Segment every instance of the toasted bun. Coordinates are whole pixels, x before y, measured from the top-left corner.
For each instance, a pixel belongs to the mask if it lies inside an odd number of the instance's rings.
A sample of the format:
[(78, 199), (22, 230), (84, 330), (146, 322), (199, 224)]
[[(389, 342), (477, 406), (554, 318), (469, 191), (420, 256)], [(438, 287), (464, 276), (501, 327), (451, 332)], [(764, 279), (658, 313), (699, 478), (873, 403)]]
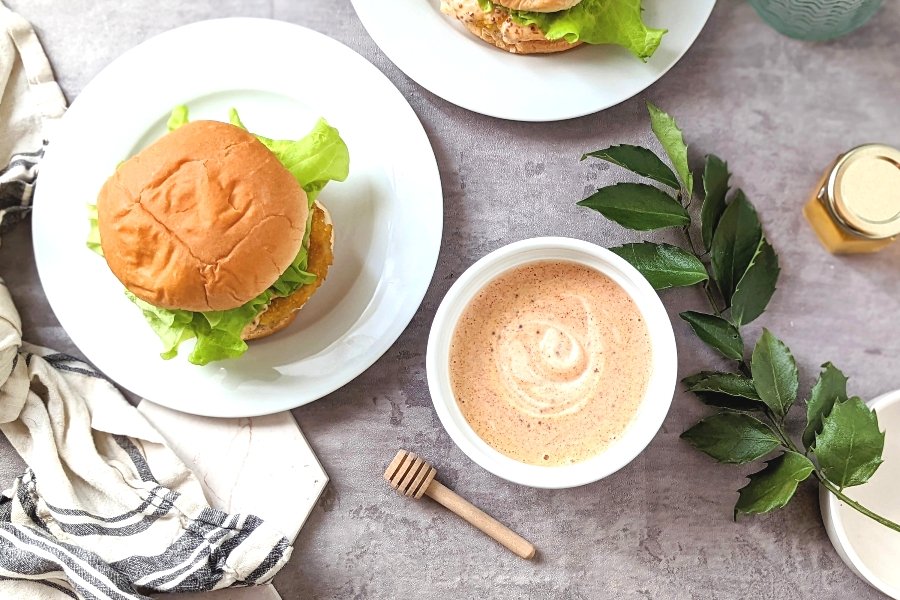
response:
[(262, 338), (282, 330), (292, 323), (300, 310), (325, 280), (333, 260), (333, 228), (329, 213), (318, 201), (314, 206), (312, 225), (310, 235), (309, 256), (307, 270), (317, 276), (316, 282), (301, 287), (291, 296), (274, 299), (256, 321), (247, 327), (242, 334), (242, 339), (249, 340)]
[(198, 311), (228, 310), (243, 305), (270, 287), (292, 262), (301, 246), (308, 212), (306, 195), (296, 180), (254, 136), (239, 127), (215, 121), (195, 121), (175, 130), (120, 165), (104, 185), (97, 200), (99, 226), (104, 254), (114, 275), (138, 298), (162, 308)]
[(491, 13), (482, 11), (476, 0), (441, 0), (441, 11), (455, 18), (472, 33), (487, 42), (501, 49), (518, 54), (535, 54), (561, 52), (575, 47), (581, 43), (572, 44), (563, 39), (553, 41), (547, 40), (540, 28), (534, 25), (526, 26), (520, 25), (512, 21), (507, 10), (497, 5)]
[(526, 11), (541, 12), (556, 12), (569, 9), (580, 3), (583, 0), (492, 0), (496, 3), (509, 9)]

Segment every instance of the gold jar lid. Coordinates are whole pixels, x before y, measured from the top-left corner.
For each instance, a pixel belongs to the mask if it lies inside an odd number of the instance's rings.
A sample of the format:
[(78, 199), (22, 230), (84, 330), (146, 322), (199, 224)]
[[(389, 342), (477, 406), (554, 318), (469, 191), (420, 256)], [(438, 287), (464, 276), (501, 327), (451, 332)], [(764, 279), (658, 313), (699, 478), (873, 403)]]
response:
[(900, 235), (900, 150), (882, 144), (869, 144), (854, 148), (841, 156), (833, 167), (824, 190), (824, 200), (831, 211), (844, 226), (861, 236), (874, 239), (884, 239)]

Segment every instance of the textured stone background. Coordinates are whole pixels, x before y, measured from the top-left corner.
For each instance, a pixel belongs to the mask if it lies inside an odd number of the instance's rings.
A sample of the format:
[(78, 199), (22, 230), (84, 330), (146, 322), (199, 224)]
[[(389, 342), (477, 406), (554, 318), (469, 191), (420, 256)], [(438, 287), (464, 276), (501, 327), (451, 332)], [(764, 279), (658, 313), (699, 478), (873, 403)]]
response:
[[(728, 160), (739, 184), (756, 204), (783, 265), (779, 291), (758, 326), (766, 325), (786, 340), (799, 360), (807, 387), (823, 361), (832, 360), (852, 376), (852, 390), (867, 398), (900, 386), (897, 363), (900, 352), (900, 244), (876, 256), (837, 258), (823, 252), (799, 211), (821, 171), (837, 153), (861, 142), (880, 141), (900, 146), (900, 2), (888, 1), (878, 17), (855, 35), (831, 44), (807, 44), (783, 38), (767, 28), (744, 2), (722, 0), (695, 46), (666, 77), (639, 97), (596, 115), (554, 124), (520, 124), (483, 117), (458, 108), (420, 89), (385, 58), (362, 28), (347, 0), (224, 0), (220, 1), (6, 0), (36, 26), (69, 100), (110, 61), (142, 40), (178, 25), (212, 17), (245, 15), (280, 18), (327, 33), (361, 53), (384, 71), (409, 100), (428, 132), (438, 159), (445, 193), (445, 233), (438, 268), (425, 301), (411, 325), (385, 356), (354, 383), (294, 413), (331, 477), (330, 486), (297, 540), (294, 560), (275, 581), (284, 598), (677, 598), (879, 598), (844, 566), (829, 543), (821, 523), (814, 486), (807, 483), (787, 510), (733, 524), (730, 511), (748, 468), (720, 467), (683, 444), (677, 436), (705, 412), (698, 402), (679, 391), (661, 433), (629, 467), (599, 483), (574, 490), (540, 491), (508, 484), (474, 465), (453, 445), (436, 418), (426, 391), (424, 356), (429, 325), (441, 297), (461, 271), (484, 254), (511, 241), (546, 234), (570, 235), (610, 246), (640, 237), (573, 205), (595, 186), (620, 180), (620, 170), (577, 162), (583, 151), (617, 142), (649, 142), (643, 99), (651, 99), (676, 116), (686, 132), (695, 164), (709, 151)], [(398, 445), (418, 450), (434, 462), (444, 481), (537, 543), (541, 558), (531, 563), (519, 560), (429, 502), (412, 504), (393, 495), (379, 476)], [(30, 232), (25, 225), (3, 240), (0, 265), (22, 313), (27, 340), (76, 352), (45, 303), (33, 262)], [(717, 365), (676, 316), (679, 311), (704, 305), (699, 293), (689, 290), (664, 293), (679, 341), (681, 375)]]

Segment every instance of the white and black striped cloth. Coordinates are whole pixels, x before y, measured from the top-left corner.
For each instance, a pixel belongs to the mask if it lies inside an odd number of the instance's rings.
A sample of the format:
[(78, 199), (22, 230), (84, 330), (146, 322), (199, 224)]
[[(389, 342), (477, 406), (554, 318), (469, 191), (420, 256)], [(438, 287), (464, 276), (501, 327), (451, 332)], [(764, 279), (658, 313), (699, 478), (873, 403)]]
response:
[[(229, 553), (247, 541), (263, 522), (255, 516), (231, 515), (209, 508), (202, 509), (178, 538), (162, 552), (152, 556), (133, 555), (109, 563), (100, 555), (76, 545), (59, 541), (49, 530), (47, 519), (52, 518), (62, 530), (77, 536), (107, 536), (130, 537), (147, 531), (157, 518), (177, 509), (175, 503), (178, 493), (158, 485), (146, 491), (144, 502), (131, 510), (111, 517), (92, 514), (88, 511), (48, 506), (49, 515), (41, 517), (34, 498), (38, 493), (34, 474), (30, 469), (17, 481), (14, 499), (4, 496), (0, 502), (0, 581), (0, 592), (7, 589), (12, 597), (61, 597), (97, 599), (123, 599), (145, 598), (144, 592), (215, 590), (226, 577), (225, 562)], [(266, 558), (244, 579), (233, 585), (250, 585), (268, 581), (289, 551), (289, 541), (282, 537)], [(31, 525), (14, 524), (11, 520), (15, 504), (31, 519)], [(125, 445), (129, 438), (120, 438)]]
[(30, 467), (0, 497), (0, 598), (119, 600), (141, 598), (154, 592), (200, 591), (268, 582), (289, 559), (292, 549), (288, 539), (254, 515), (228, 514), (208, 507), (198, 480), (163, 443), (163, 439), (102, 375), (77, 359), (22, 343), (18, 316), (5, 286), (0, 281), (0, 429)]
[(46, 139), (40, 148), (32, 152), (24, 152), (13, 155), (5, 168), (0, 168), (0, 238), (27, 215), (31, 208), (34, 189), (39, 167), (39, 163), (43, 156), (46, 145)]
[(66, 102), (61, 90), (55, 80), (49, 62), (33, 29), (27, 21), (4, 6), (0, 0), (0, 236), (22, 220), (30, 210), (38, 168), (47, 141), (52, 135), (52, 129), (66, 110)]

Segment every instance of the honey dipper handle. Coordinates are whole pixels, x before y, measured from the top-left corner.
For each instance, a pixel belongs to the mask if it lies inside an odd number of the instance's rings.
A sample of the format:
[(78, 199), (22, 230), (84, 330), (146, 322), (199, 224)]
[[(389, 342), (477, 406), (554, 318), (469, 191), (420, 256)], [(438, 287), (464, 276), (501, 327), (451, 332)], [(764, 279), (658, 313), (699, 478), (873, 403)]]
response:
[(480, 530), (503, 545), (517, 555), (525, 559), (531, 559), (535, 554), (535, 547), (529, 542), (495, 519), (476, 507), (454, 492), (434, 479), (426, 490), (425, 494), (455, 513)]

